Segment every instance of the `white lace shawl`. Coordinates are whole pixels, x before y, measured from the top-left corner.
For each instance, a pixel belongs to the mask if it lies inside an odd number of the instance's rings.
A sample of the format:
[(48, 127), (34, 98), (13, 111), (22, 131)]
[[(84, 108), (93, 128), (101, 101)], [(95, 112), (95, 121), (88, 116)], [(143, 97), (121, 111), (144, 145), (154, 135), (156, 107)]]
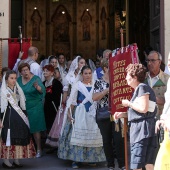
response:
[(94, 63), (90, 58), (89, 61), (89, 65), (92, 70), (93, 73), (96, 69), (96, 67)]
[(84, 104), (89, 101), (89, 103), (90, 101), (92, 105), (90, 106), (89, 111), (88, 113), (92, 116), (95, 117), (96, 113), (96, 101), (95, 103), (92, 99), (92, 97), (94, 86), (94, 81), (92, 84), (92, 88), (90, 92), (89, 93), (85, 86), (81, 81), (78, 81), (78, 82), (74, 84), (72, 88), (71, 93), (67, 101), (67, 103), (66, 108), (69, 109), (71, 105), (77, 105), (77, 99), (78, 91), (80, 91), (85, 97), (85, 98), (83, 102), (83, 104)]
[(80, 80), (82, 80), (82, 78), (80, 74), (81, 70), (80, 68), (78, 75), (77, 73), (77, 76), (75, 76), (75, 71), (78, 67), (78, 58), (81, 56), (77, 56), (72, 62), (70, 67), (68, 73), (63, 81), (63, 87), (64, 85), (63, 90), (64, 91), (68, 91), (68, 87), (69, 85), (73, 86), (72, 85)]
[[(6, 109), (8, 105), (7, 94), (8, 93), (10, 92), (8, 91), (6, 81), (5, 79), (6, 73), (3, 77), (3, 79), (1, 89), (1, 113), (3, 113)], [(16, 87), (18, 91), (19, 95), (20, 106), (22, 110), (26, 110), (25, 102), (26, 100), (25, 96), (22, 89), (21, 88), (16, 81)]]

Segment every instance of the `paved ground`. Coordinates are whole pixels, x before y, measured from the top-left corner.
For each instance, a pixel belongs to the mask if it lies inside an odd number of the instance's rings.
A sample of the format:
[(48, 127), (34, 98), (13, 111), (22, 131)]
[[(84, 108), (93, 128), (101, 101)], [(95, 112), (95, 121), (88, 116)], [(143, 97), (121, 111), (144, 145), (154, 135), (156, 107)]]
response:
[[(20, 162), (25, 166), (22, 168), (19, 169), (22, 170), (20, 169), (26, 170), (72, 170), (71, 165), (72, 162), (70, 161), (64, 161), (60, 159), (58, 159), (55, 153), (51, 154), (43, 154), (45, 155), (41, 158), (29, 159), (21, 160)], [(87, 165), (81, 165), (80, 170), (107, 170), (106, 163), (98, 163), (96, 167), (90, 167)], [(1, 165), (2, 164), (2, 160), (0, 160), (0, 169), (4, 170), (3, 169)], [(118, 170), (117, 168), (116, 170)]]

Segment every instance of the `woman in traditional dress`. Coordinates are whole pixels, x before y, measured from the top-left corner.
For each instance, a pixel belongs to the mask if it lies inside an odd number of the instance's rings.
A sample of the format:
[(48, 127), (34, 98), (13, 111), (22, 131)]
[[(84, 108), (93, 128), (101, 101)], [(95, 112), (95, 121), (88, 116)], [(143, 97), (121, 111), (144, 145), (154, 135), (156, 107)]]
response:
[(52, 55), (52, 56), (49, 57), (49, 64), (53, 66), (55, 68), (57, 68), (59, 64), (58, 63), (57, 57)]
[[(7, 67), (3, 67), (1, 71), (1, 78), (2, 78), (3, 78), (4, 74), (9, 70), (11, 70)], [(2, 84), (2, 79), (1, 79), (0, 82), (0, 88)]]
[(43, 72), (45, 79), (45, 81), (43, 83), (46, 88), (46, 92), (44, 106), (45, 117), (47, 129), (47, 132), (48, 134), (53, 124), (54, 120), (56, 116), (57, 111), (60, 104), (60, 100), (62, 92), (62, 87), (63, 89), (61, 82), (56, 79), (54, 79), (54, 67), (51, 65), (47, 65), (43, 67)]
[(102, 138), (100, 131), (96, 123), (95, 116), (96, 112), (94, 104), (92, 100), (92, 96), (94, 84), (92, 81), (92, 71), (90, 67), (84, 66), (81, 71), (82, 77), (82, 81), (79, 81), (73, 85), (70, 96), (67, 103), (68, 114), (68, 118), (62, 135), (59, 140), (58, 157), (62, 159), (75, 161), (72, 164), (72, 168), (79, 168), (77, 162), (82, 162), (93, 163), (92, 165), (97, 162), (102, 162), (106, 160), (103, 149), (103, 145)]
[[(25, 98), (24, 94), (22, 90), (16, 81), (17, 77), (17, 76), (16, 72), (10, 70), (6, 72), (6, 75), (4, 75), (1, 90), (1, 105), (2, 121), (0, 121), (0, 126), (2, 129), (0, 144), (0, 158), (4, 160), (2, 166), (5, 168), (12, 169), (21, 167), (23, 166), (19, 163), (19, 159), (27, 158), (31, 158), (35, 157), (36, 152), (35, 151), (34, 145), (31, 139), (31, 136), (29, 128), (29, 123), (26, 112), (25, 102)], [(13, 164), (8, 160), (10, 159), (14, 159)]]
[(69, 92), (72, 85), (77, 82), (80, 78), (80, 72), (81, 68), (85, 65), (85, 60), (79, 56), (77, 56), (73, 61), (70, 67), (69, 72), (65, 79), (64, 84), (63, 90), (64, 92), (64, 99), (61, 100), (59, 109), (54, 122), (51, 130), (50, 131), (49, 135), (46, 141), (46, 145), (47, 144), (53, 147), (57, 148), (58, 146), (58, 140), (61, 132), (64, 127), (67, 117), (67, 111), (69, 111), (65, 109), (66, 102), (67, 98), (68, 95), (69, 97)]
[(33, 135), (37, 146), (37, 153), (36, 157), (38, 158), (42, 156), (41, 141), (41, 131), (45, 131), (46, 129), (44, 112), (43, 105), (44, 98), (46, 93), (45, 92), (45, 88), (39, 77), (34, 75), (30, 72), (30, 68), (29, 64), (25, 63), (22, 63), (19, 67), (18, 69), (22, 76), (19, 77), (18, 80), (17, 80), (25, 95), (26, 99), (26, 108), (30, 125), (30, 131)]
[(62, 82), (61, 77), (58, 66), (57, 68), (55, 68), (54, 74), (54, 78), (60, 81), (61, 82)]

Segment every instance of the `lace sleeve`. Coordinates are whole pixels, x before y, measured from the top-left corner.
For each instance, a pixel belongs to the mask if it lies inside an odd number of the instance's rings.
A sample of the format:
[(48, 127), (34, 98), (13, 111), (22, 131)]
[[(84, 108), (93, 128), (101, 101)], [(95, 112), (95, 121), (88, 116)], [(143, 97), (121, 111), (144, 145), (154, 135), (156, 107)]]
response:
[(67, 101), (67, 105), (68, 109), (71, 105), (77, 105), (77, 100), (78, 90), (77, 86), (78, 88), (78, 83), (77, 83), (73, 85), (71, 91), (70, 95)]
[(63, 91), (68, 91), (69, 86), (69, 82), (67, 81), (66, 76), (63, 80)]

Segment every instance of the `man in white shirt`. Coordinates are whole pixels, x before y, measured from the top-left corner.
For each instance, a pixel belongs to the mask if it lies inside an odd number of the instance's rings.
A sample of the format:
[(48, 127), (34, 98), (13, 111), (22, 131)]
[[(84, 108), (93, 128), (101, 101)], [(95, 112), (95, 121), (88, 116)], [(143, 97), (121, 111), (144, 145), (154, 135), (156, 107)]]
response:
[(147, 61), (146, 59), (148, 69), (149, 71), (147, 75), (146, 82), (154, 91), (156, 96), (156, 102), (158, 106), (159, 110), (158, 111), (157, 117), (159, 118), (162, 113), (163, 107), (165, 102), (164, 93), (166, 92), (167, 88), (167, 83), (170, 76), (165, 73), (160, 69), (162, 58), (161, 54), (159, 52), (155, 51), (151, 51), (147, 57)]
[(41, 79), (42, 73), (42, 71), (40, 66), (36, 61), (38, 58), (39, 52), (37, 48), (32, 46), (28, 49), (28, 57), (27, 59), (21, 60), (22, 56), (23, 56), (23, 52), (21, 52), (20, 51), (19, 56), (14, 66), (13, 70), (17, 72), (17, 73), (19, 76), (18, 67), (21, 63), (28, 63), (30, 65), (30, 69), (31, 73), (33, 73), (35, 75), (39, 76)]

